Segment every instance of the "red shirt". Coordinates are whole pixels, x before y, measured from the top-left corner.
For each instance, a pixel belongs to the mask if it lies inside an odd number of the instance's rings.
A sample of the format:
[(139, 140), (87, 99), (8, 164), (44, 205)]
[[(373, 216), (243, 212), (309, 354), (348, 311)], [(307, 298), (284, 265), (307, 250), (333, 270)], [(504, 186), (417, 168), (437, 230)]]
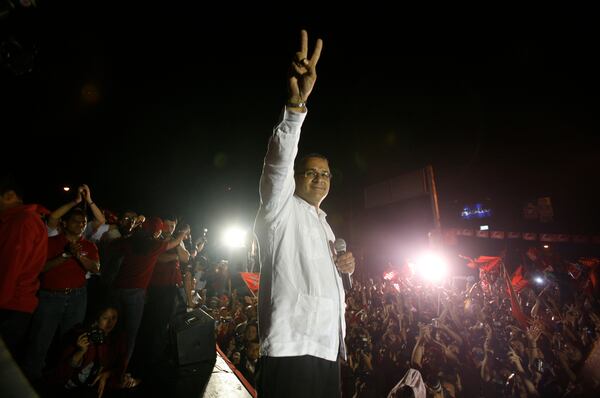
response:
[[(74, 257), (70, 257), (63, 263), (42, 274), (41, 277), (41, 289), (52, 289), (79, 288), (85, 286), (86, 280), (85, 281), (86, 270)], [(53, 259), (62, 255), (69, 242), (63, 233), (56, 236), (48, 238), (48, 259)], [(95, 244), (81, 237), (77, 242), (82, 246), (81, 252), (82, 256), (94, 261), (99, 261), (98, 250)]]
[(48, 237), (46, 227), (41, 219), (37, 205), (22, 205), (0, 212), (0, 309), (10, 310), (33, 313), (38, 303), (36, 295), (39, 285), (38, 277), (46, 261)]
[[(180, 268), (180, 264), (178, 260), (174, 260), (167, 262), (157, 262), (155, 267), (149, 284), (152, 286), (182, 286), (182, 276)], [(175, 248), (171, 250), (170, 249), (169, 253), (175, 253), (177, 249)]]
[(127, 289), (130, 288), (139, 288), (146, 289), (149, 283), (159, 255), (166, 251), (168, 243), (167, 241), (157, 241), (151, 242), (149, 250), (144, 254), (135, 253), (133, 249), (132, 239), (137, 239), (134, 237), (123, 240), (121, 246), (121, 250), (125, 255), (117, 276), (114, 283), (114, 287)]

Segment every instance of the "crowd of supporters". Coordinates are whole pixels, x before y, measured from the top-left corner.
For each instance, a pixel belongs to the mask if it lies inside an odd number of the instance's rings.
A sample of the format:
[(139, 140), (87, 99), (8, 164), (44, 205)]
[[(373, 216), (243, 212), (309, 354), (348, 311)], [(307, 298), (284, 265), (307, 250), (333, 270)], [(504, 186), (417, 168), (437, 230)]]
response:
[[(215, 319), (217, 344), (225, 355), (250, 384), (254, 384), (259, 354), (256, 296), (225, 260), (203, 257), (204, 238), (193, 241), (189, 225), (178, 225), (176, 216), (144, 217), (131, 210), (118, 215), (100, 210), (86, 184), (76, 190), (73, 200), (50, 212), (36, 205), (24, 205), (18, 186), (3, 180), (0, 205), (0, 323), (3, 340), (31, 382), (42, 391), (79, 394), (83, 390), (99, 395), (135, 388), (144, 381), (144, 365), (160, 362), (168, 354), (169, 324), (174, 315), (200, 306)], [(479, 270), (478, 278), (452, 279), (438, 285), (421, 278), (406, 266), (387, 276), (354, 277), (354, 286), (346, 295), (348, 358), (342, 362), (342, 388), (344, 397), (429, 396), (437, 397), (592, 396), (598, 389), (590, 361), (600, 335), (600, 314), (597, 287), (598, 260), (592, 259), (565, 260), (532, 249), (523, 254), (520, 264), (507, 264), (504, 255), (469, 261), (470, 266)]]

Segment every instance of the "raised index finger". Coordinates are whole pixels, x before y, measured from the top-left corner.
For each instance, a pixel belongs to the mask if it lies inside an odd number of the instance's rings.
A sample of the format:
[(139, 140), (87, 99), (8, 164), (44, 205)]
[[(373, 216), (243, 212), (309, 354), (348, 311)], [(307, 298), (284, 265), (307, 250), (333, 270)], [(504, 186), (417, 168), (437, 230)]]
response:
[(307, 57), (308, 49), (308, 35), (306, 30), (301, 30), (301, 41), (300, 52), (301, 56), (300, 60), (301, 60)]

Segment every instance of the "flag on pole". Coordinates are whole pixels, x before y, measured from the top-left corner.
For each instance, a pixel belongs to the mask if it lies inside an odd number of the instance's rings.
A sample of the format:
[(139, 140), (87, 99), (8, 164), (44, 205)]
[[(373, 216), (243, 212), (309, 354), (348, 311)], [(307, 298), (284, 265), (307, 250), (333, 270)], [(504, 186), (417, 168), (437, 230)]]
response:
[(526, 328), (529, 326), (530, 320), (523, 312), (516, 293), (514, 289), (505, 266), (503, 263), (502, 266), (505, 280), (508, 290), (509, 298), (510, 298), (513, 317), (524, 327)]

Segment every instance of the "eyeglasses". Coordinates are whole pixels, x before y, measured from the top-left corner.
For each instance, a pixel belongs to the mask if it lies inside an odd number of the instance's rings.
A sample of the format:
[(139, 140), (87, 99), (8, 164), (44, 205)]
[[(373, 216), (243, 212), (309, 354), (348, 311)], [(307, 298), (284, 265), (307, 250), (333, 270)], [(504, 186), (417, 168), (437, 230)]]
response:
[(307, 170), (295, 173), (297, 174), (301, 174), (306, 178), (314, 179), (318, 176), (323, 179), (327, 180), (331, 180), (332, 176), (330, 172), (328, 171), (319, 171), (315, 169), (307, 169)]

